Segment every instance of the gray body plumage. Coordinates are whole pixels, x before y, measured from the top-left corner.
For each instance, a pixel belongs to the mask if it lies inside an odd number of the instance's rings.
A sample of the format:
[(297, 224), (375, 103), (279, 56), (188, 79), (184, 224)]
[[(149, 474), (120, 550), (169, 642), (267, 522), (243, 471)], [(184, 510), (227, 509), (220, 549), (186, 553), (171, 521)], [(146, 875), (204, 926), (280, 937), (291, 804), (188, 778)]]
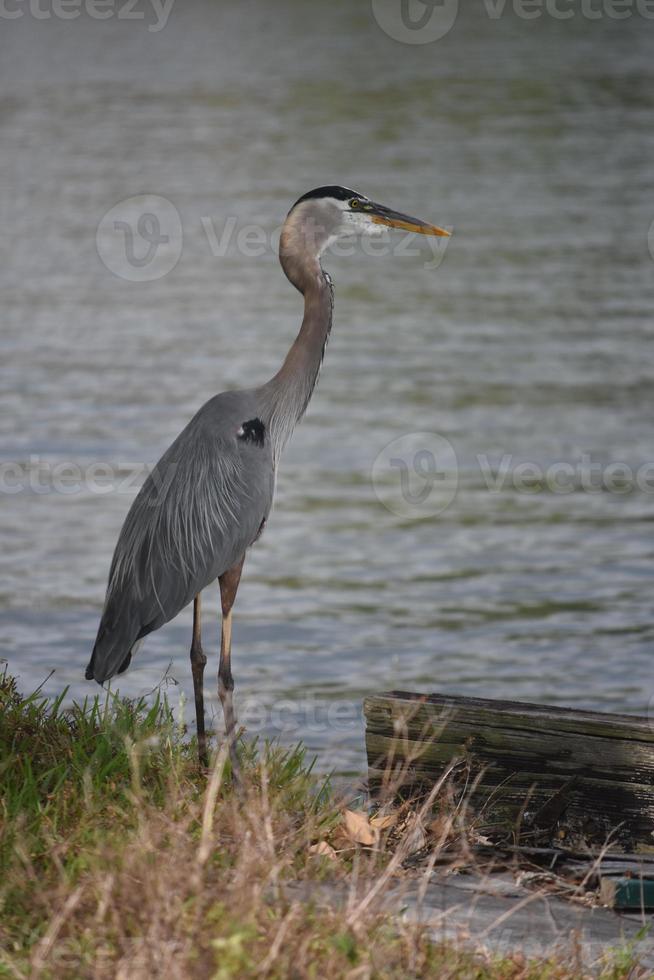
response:
[(305, 312), (301, 329), (278, 374), (259, 388), (225, 392), (209, 399), (174, 441), (143, 484), (128, 513), (115, 548), (101, 621), (86, 676), (101, 683), (128, 668), (134, 648), (145, 636), (171, 620), (208, 585), (241, 561), (262, 530), (272, 504), (276, 465), (283, 448), (307, 406), (317, 379), (331, 326), (333, 301), (331, 281), (317, 262), (308, 270), (303, 266), (296, 269), (290, 260), (284, 271), (305, 295)]
[[(175, 617), (200, 591), (239, 561), (259, 534), (271, 508), (274, 488), (273, 446), (270, 429), (260, 417), (265, 408), (261, 389), (226, 392), (212, 398), (201, 408), (157, 463), (133, 502), (118, 539), (110, 571), (105, 605), (87, 676), (101, 682), (127, 667), (130, 653), (137, 642)], [(255, 420), (262, 424), (249, 433), (247, 423)]]

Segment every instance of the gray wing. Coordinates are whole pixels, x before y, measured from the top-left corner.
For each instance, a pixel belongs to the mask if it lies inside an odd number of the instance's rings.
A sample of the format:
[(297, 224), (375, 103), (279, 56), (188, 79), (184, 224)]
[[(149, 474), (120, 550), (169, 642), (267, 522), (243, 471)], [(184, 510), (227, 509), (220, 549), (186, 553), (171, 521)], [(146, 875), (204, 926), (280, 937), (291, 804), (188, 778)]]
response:
[(269, 435), (256, 413), (256, 403), (247, 392), (228, 392), (207, 402), (162, 457), (139, 491), (124, 522), (112, 561), (103, 616), (86, 676), (101, 682), (127, 667), (132, 646), (140, 639), (176, 616), (203, 588), (239, 561), (258, 535), (271, 507), (274, 487), (274, 469)]

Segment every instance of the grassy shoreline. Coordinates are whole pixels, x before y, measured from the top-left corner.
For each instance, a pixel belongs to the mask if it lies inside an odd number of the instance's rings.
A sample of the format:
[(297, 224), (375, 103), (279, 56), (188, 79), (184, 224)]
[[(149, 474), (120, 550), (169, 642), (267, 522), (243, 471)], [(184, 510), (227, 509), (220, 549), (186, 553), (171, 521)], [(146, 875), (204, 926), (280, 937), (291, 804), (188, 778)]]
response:
[[(224, 752), (218, 752), (209, 774), (198, 771), (195, 746), (175, 722), (165, 698), (129, 702), (110, 695), (64, 710), (64, 695), (52, 701), (37, 693), (23, 698), (7, 671), (0, 675), (0, 977), (105, 978), (174, 978), (317, 977), (328, 971), (334, 977), (423, 977), (504, 978), (508, 980), (589, 976), (586, 967), (561, 958), (529, 963), (519, 956), (503, 958), (430, 941), (421, 926), (398, 921), (368, 898), (393, 856), (387, 840), (378, 834), (372, 847), (344, 835), (342, 805), (326, 782), (313, 777), (304, 749), (252, 744), (241, 746), (245, 776), (242, 800), (234, 793)], [(343, 906), (294, 899), (291, 883), (345, 888), (351, 899)], [(641, 975), (634, 960), (624, 953), (610, 958), (595, 974), (613, 980)]]

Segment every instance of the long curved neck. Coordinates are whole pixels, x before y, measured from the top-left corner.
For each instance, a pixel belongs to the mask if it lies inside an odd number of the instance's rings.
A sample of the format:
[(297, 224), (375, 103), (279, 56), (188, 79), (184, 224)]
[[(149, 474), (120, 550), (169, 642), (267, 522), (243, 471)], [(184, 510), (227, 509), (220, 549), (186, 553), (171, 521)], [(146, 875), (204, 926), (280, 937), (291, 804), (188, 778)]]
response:
[(322, 268), (317, 254), (308, 253), (301, 230), (293, 221), (291, 216), (284, 227), (280, 243), (280, 261), (287, 278), (304, 296), (304, 315), (299, 332), (278, 372), (261, 390), (266, 418), (271, 435), (275, 460), (277, 460), (287, 441), (306, 410), (317, 381), (332, 323), (333, 293), (331, 281)]

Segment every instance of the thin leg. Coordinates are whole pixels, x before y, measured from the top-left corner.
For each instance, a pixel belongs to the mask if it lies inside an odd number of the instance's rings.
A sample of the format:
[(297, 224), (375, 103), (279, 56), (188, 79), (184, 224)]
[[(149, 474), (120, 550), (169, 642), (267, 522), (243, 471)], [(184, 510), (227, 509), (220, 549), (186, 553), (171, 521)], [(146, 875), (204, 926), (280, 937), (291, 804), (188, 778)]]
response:
[(232, 609), (240, 581), (244, 558), (238, 564), (223, 574), (219, 579), (222, 613), (221, 648), (218, 677), (218, 691), (223, 709), (225, 724), (225, 731), (228, 739), (231, 764), (234, 780), (238, 783), (239, 766), (235, 742), (236, 720), (233, 702), (233, 693), (234, 685), (231, 668)]
[(203, 675), (207, 659), (202, 649), (201, 640), (201, 596), (199, 592), (194, 600), (193, 615), (193, 630), (190, 656), (194, 690), (199, 761), (201, 767), (206, 767), (208, 763), (203, 692)]

